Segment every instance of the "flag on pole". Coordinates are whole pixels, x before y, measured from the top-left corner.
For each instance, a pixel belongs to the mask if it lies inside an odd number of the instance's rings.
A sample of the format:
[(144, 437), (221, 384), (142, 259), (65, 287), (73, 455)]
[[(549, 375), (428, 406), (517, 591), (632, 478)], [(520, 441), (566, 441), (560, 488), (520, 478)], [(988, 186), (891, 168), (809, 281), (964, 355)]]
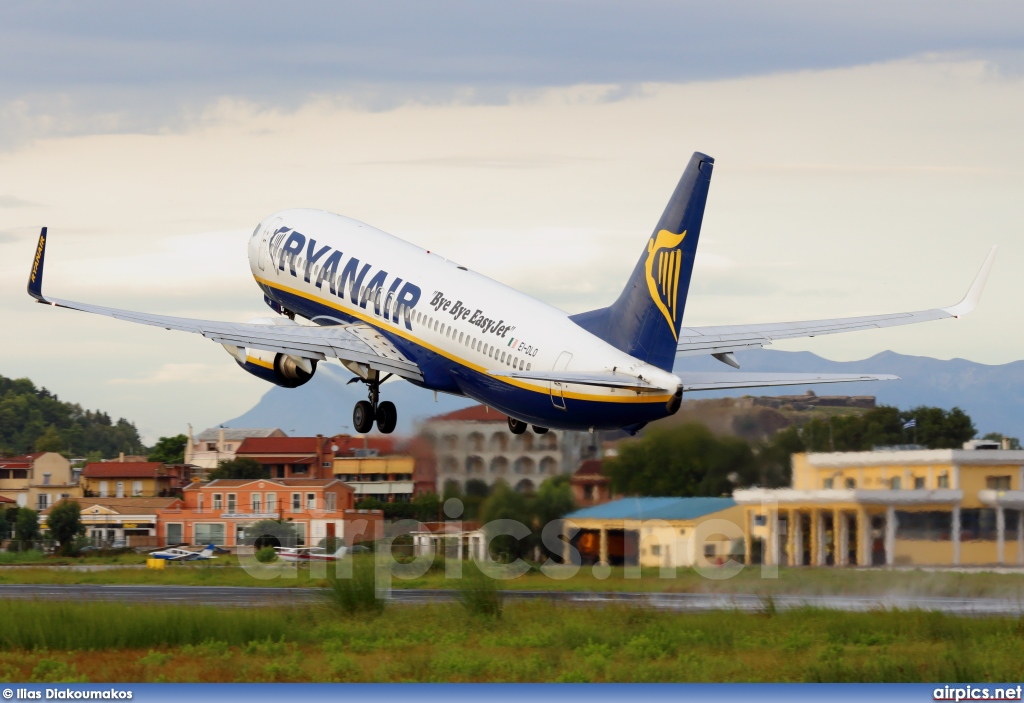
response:
[(903, 424), (903, 429), (917, 428), (916, 427), (916, 418), (913, 418)]

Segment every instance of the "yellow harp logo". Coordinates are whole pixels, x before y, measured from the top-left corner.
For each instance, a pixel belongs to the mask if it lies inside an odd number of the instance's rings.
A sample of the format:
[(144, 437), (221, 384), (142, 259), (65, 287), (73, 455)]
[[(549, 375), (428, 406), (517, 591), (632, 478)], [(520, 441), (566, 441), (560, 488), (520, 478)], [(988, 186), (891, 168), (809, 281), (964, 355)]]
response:
[(661, 230), (648, 242), (648, 253), (645, 269), (646, 279), (651, 297), (668, 322), (674, 338), (679, 339), (675, 328), (678, 311), (678, 282), (681, 266), (682, 252), (677, 248), (686, 236), (686, 230), (679, 234), (674, 234), (667, 230)]

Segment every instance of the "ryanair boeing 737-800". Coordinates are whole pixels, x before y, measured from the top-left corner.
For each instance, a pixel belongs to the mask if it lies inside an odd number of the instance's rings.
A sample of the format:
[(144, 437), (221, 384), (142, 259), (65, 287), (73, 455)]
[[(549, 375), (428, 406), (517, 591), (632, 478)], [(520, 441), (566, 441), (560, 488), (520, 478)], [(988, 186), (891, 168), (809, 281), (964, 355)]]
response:
[(467, 396), (507, 414), (511, 432), (565, 430), (623, 429), (631, 432), (678, 411), (684, 391), (893, 379), (884, 375), (721, 373), (672, 373), (677, 356), (709, 354), (738, 370), (733, 351), (767, 345), (776, 340), (908, 324), (963, 315), (975, 308), (994, 258), (994, 247), (963, 301), (954, 306), (914, 312), (815, 321), (686, 328), (682, 324), (714, 160), (695, 152), (619, 298), (611, 306), (573, 316), (446, 259), (355, 220), (318, 210), (298, 209), (274, 213), (257, 226), (248, 242), (249, 265), (267, 304), (278, 316), (236, 323), (161, 316), (51, 298), (42, 291), (47, 231), (42, 229), (28, 284), (28, 293), (39, 302), (154, 326), (197, 333), (222, 345), (246, 372), (290, 389), (308, 382), (320, 361), (334, 356), (368, 387), (368, 399), (354, 406), (354, 430), (392, 432), (398, 419), (395, 404), (380, 399), (381, 383), (394, 374), (426, 389)]

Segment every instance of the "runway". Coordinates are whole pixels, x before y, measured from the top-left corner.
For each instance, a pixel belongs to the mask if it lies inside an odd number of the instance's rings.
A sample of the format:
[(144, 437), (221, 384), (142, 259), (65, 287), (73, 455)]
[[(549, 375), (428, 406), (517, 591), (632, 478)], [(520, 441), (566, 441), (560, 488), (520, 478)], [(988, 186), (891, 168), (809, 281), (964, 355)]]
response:
[[(771, 609), (780, 611), (806, 607), (856, 612), (891, 609), (932, 611), (965, 616), (1024, 616), (1024, 602), (1013, 599), (898, 596), (820, 596), (776, 595), (769, 598), (753, 594), (528, 591), (503, 591), (507, 600), (544, 600), (572, 605), (596, 607), (615, 604), (682, 612), (736, 611), (756, 613)], [(207, 605), (238, 607), (259, 607), (313, 604), (324, 598), (321, 590), (305, 588), (178, 586), (155, 585), (36, 585), (0, 584), (0, 599), (63, 601), (102, 601), (140, 604), (152, 603), (188, 606)], [(456, 601), (459, 595), (457, 590), (394, 589), (387, 596), (390, 602), (410, 605)]]

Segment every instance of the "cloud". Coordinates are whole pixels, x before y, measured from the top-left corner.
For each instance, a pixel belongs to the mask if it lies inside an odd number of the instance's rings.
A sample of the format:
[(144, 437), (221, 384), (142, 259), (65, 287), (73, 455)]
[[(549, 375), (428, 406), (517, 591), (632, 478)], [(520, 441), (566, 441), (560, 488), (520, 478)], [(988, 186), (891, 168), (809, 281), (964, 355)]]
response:
[(0, 208), (12, 208), (37, 207), (37, 204), (12, 196), (0, 195)]
[(0, 131), (8, 147), (42, 135), (145, 132), (184, 128), (224, 96), (250, 101), (268, 109), (293, 110), (315, 97), (343, 94), (366, 110), (392, 109), (407, 104), (508, 104), (525, 90), (548, 87), (608, 85), (603, 99), (623, 99), (644, 83), (679, 83), (862, 65), (931, 54), (985, 56), (1013, 67), (1024, 29), (1024, 8), (1012, 0), (993, 0), (967, 14), (956, 0), (896, 3), (874, 0), (857, 3), (673, 2), (593, 2), (529, 0), (512, 4), (450, 0), (426, 4), (409, 0), (381, 3), (315, 1), (287, 7), (266, 3), (204, 3), (197, 0), (160, 7), (110, 0), (97, 5), (64, 5), (58, 17), (44, 5), (4, 3), (0, 8)]

